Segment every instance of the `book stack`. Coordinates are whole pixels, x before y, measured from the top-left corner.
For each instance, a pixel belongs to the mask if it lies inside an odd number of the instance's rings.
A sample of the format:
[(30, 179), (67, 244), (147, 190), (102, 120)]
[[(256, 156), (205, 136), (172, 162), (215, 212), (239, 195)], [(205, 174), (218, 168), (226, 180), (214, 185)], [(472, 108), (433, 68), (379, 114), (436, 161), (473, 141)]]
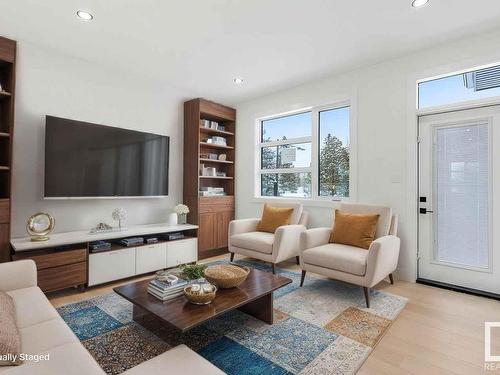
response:
[(125, 238), (120, 241), (121, 244), (127, 247), (137, 246), (138, 245), (142, 245), (144, 242), (144, 238), (140, 237), (133, 237), (131, 238)]
[(96, 252), (100, 252), (110, 250), (112, 246), (111, 243), (103, 241), (95, 241), (90, 244), (90, 248), (91, 252), (95, 253)]
[(148, 288), (148, 292), (154, 296), (162, 301), (167, 301), (177, 297), (183, 295), (184, 287), (188, 284), (187, 281), (179, 278), (177, 281), (170, 283), (154, 279), (149, 283)]
[(199, 193), (200, 196), (222, 196), (226, 195), (226, 194), (223, 187), (201, 187)]

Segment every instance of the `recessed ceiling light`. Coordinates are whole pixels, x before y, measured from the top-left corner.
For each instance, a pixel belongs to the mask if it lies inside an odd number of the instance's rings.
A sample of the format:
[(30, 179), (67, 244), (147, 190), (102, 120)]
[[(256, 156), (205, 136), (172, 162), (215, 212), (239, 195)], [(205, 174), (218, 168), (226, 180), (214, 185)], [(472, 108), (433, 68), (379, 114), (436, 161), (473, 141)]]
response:
[(416, 8), (422, 7), (422, 6), (426, 5), (429, 1), (430, 0), (413, 0), (412, 2), (412, 6)]
[(233, 80), (234, 83), (239, 85), (243, 84), (244, 81), (243, 78), (239, 77), (235, 77)]
[(77, 13), (76, 13), (79, 18), (86, 21), (90, 21), (95, 17), (92, 14), (86, 11), (80, 10), (78, 10)]

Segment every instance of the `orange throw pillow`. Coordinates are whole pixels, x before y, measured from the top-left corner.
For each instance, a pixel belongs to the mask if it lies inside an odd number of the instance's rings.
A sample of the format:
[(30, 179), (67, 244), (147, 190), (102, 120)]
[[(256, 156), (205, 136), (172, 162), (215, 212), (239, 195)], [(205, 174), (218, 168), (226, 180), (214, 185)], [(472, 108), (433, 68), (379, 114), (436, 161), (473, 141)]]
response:
[(368, 249), (373, 241), (375, 236), (378, 220), (380, 215), (376, 214), (352, 214), (338, 210), (335, 210), (335, 218), (332, 233), (328, 242), (348, 245)]
[(294, 210), (293, 208), (273, 207), (266, 204), (265, 203), (263, 211), (262, 216), (257, 229), (259, 231), (265, 232), (274, 233), (278, 227), (289, 224), (292, 215)]

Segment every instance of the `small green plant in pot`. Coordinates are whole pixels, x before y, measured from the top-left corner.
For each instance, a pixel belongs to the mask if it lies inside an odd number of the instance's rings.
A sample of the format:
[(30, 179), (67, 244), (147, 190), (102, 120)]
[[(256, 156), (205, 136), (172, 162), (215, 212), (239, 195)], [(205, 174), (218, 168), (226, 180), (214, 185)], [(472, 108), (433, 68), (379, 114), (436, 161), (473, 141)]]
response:
[(206, 265), (202, 264), (188, 264), (180, 267), (182, 274), (186, 279), (191, 280), (197, 280), (201, 278), (204, 278), (204, 272), (207, 267)]

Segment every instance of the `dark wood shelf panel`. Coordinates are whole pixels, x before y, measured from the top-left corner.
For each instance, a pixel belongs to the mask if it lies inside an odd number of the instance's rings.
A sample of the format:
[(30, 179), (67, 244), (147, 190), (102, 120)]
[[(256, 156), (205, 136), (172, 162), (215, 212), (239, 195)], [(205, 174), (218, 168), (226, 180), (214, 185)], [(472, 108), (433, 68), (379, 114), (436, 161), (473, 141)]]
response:
[(209, 148), (222, 149), (229, 149), (231, 150), (235, 148), (231, 146), (226, 146), (217, 144), (202, 142), (200, 142), (200, 146)]
[(234, 177), (226, 176), (199, 176), (200, 178), (207, 179), (215, 179), (232, 180), (233, 178)]
[(155, 245), (163, 243), (171, 243), (176, 241), (180, 241), (188, 239), (197, 238), (193, 236), (189, 236), (185, 235), (184, 237), (179, 239), (173, 240), (165, 240), (163, 239), (153, 243), (147, 243), (139, 244), (131, 246), (127, 246), (123, 245), (118, 242), (111, 242), (111, 248), (109, 249), (104, 250), (100, 251), (94, 251), (90, 250), (91, 255), (92, 254), (97, 254), (109, 252), (119, 250), (134, 248), (140, 248), (142, 247)]
[(4, 91), (0, 91), (0, 99), (3, 98), (9, 98), (13, 95), (11, 93)]
[[(11, 216), (10, 208), (11, 202), (11, 174), (10, 161), (12, 157), (12, 143), (14, 123), (15, 84), (16, 68), (16, 41), (0, 37), (0, 81), (2, 88), (0, 91), (0, 146), (1, 150), (0, 161), (0, 254), (0, 262), (11, 261), (11, 255), (10, 238)], [(43, 281), (43, 277), (39, 277), (39, 286)]]
[(213, 163), (230, 164), (235, 164), (233, 163), (235, 162), (226, 160), (210, 159), (200, 158), (200, 162), (207, 163), (211, 162)]
[(218, 130), (204, 127), (200, 127), (200, 131), (204, 133), (215, 134), (226, 136), (234, 136), (234, 133), (227, 131)]

